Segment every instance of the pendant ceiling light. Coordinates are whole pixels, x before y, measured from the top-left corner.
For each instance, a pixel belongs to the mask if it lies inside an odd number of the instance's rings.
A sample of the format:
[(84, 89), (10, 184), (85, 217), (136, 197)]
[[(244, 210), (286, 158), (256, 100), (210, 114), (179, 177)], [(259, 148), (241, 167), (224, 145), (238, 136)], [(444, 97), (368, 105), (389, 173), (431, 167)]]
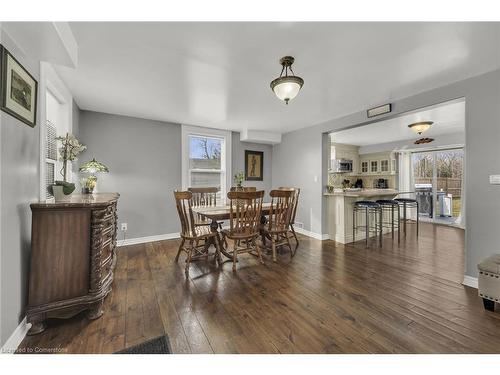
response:
[(433, 123), (432, 121), (426, 121), (422, 122), (419, 122), (408, 125), (408, 127), (416, 133), (420, 135), (421, 134), (429, 129)]
[[(292, 99), (296, 97), (304, 83), (303, 79), (295, 75), (291, 67), (294, 61), (294, 57), (290, 56), (285, 56), (280, 59), (280, 63), (282, 66), (280, 77), (273, 80), (270, 85), (271, 88), (277, 97), (281, 100), (285, 101), (286, 105)], [(288, 71), (290, 71), (292, 75), (288, 75)]]

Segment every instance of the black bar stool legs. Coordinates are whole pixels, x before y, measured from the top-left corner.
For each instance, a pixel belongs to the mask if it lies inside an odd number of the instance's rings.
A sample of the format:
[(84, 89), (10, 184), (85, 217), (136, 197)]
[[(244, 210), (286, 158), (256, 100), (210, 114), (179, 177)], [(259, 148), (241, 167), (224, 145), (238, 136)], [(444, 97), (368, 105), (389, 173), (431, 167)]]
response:
[[(398, 243), (400, 242), (401, 236), (401, 228), (406, 236), (407, 232), (407, 223), (409, 216), (408, 212), (412, 209), (416, 209), (416, 235), (419, 236), (419, 204), (415, 199), (405, 198), (399, 198), (392, 200), (362, 201), (358, 201), (354, 203), (353, 212), (353, 244), (356, 240), (356, 234), (357, 230), (363, 228), (365, 231), (365, 244), (367, 248), (369, 239), (371, 233), (375, 233), (378, 238), (380, 246), (382, 246), (383, 232), (385, 228), (390, 229), (392, 240), (395, 236), (396, 228), (398, 232)], [(365, 225), (358, 225), (357, 220), (358, 213), (364, 214), (365, 218)], [(384, 213), (388, 213), (389, 218), (384, 219)], [(401, 218), (403, 221), (403, 229), (401, 226)], [(403, 210), (402, 216), (401, 209)]]
[[(371, 201), (358, 201), (354, 203), (353, 210), (353, 244), (355, 241), (356, 231), (360, 228), (365, 228), (365, 244), (368, 249), (368, 243), (371, 232), (374, 232), (377, 237), (378, 234), (379, 238), (380, 246), (382, 243), (382, 233), (380, 228), (382, 221), (381, 209), (379, 204), (375, 202)], [(365, 226), (357, 225), (357, 212), (363, 212), (365, 217)], [(373, 226), (371, 223), (370, 216), (373, 214), (374, 219), (373, 220)]]
[(419, 232), (419, 204), (417, 200), (416, 203), (416, 234), (418, 238)]
[(419, 232), (419, 205), (417, 200), (409, 198), (398, 198), (394, 200), (394, 201), (398, 202), (399, 206), (398, 207), (398, 212), (401, 207), (403, 208), (403, 229), (405, 237), (406, 237), (407, 230), (406, 232), (407, 219), (407, 209), (416, 209), (416, 234), (418, 238)]
[[(397, 223), (398, 235), (398, 244), (400, 241), (400, 220), (399, 203), (394, 200), (377, 200), (376, 203), (380, 204), (381, 210), (380, 217), (380, 237), (382, 237), (383, 228), (391, 228), (391, 234), (393, 240), (394, 238), (395, 222)], [(390, 212), (390, 221), (383, 222), (383, 212)], [(397, 221), (395, 221), (396, 217), (395, 216), (395, 212), (397, 212)]]

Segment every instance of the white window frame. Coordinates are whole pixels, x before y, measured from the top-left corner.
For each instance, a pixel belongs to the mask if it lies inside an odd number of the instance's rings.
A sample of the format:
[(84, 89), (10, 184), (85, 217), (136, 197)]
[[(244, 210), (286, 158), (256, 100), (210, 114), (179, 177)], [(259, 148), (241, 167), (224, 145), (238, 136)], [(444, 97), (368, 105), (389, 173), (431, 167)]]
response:
[[(388, 159), (382, 159), (379, 164), (380, 168), (380, 172), (385, 173), (389, 173), (390, 171), (390, 160)], [(384, 162), (386, 163), (386, 169), (383, 168)]]
[[(361, 161), (360, 171), (362, 174), (366, 174), (369, 173), (369, 161), (365, 160)], [(364, 170), (364, 165), (362, 164), (366, 164), (366, 169), (364, 172), (363, 168)]]
[[(73, 96), (61, 79), (60, 79), (52, 65), (46, 62), (40, 62), (40, 100), (39, 104), (40, 108), (40, 157), (39, 196), (40, 200), (46, 200), (46, 194), (46, 129), (47, 113), (46, 108), (47, 98), (47, 90), (54, 96), (61, 106), (59, 115), (60, 123), (55, 125), (58, 131), (58, 136), (61, 129), (72, 134), (73, 126)], [(68, 177), (72, 182), (72, 167), (70, 162), (68, 165)], [(56, 166), (54, 173), (57, 179), (59, 170)]]
[(232, 178), (231, 173), (232, 170), (231, 165), (232, 136), (231, 131), (227, 131), (216, 129), (208, 128), (186, 125), (182, 125), (182, 159), (181, 163), (182, 177), (182, 189), (186, 191), (190, 183), (190, 171), (207, 172), (220, 172), (219, 170), (201, 169), (189, 170), (189, 136), (198, 136), (212, 138), (218, 138), (223, 139), (223, 146), (221, 152), (221, 171), (222, 175), (221, 180), (226, 183), (221, 183), (221, 203), (225, 205), (227, 193), (231, 185)]

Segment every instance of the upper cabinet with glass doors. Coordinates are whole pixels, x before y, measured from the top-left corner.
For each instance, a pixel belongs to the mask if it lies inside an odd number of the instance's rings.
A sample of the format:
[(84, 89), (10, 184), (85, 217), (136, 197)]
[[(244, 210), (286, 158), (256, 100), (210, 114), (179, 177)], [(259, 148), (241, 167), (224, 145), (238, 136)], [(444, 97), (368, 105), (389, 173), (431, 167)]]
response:
[(396, 174), (397, 169), (396, 164), (396, 155), (392, 152), (382, 152), (382, 153), (360, 154), (360, 174), (369, 174), (388, 175), (392, 175)]

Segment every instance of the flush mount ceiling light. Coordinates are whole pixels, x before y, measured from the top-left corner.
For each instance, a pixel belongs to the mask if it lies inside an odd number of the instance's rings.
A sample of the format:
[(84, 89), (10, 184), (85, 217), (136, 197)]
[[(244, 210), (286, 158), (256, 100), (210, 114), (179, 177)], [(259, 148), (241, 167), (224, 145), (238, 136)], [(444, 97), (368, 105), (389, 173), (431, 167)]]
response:
[[(278, 98), (288, 104), (289, 100), (295, 98), (300, 90), (304, 83), (303, 79), (295, 75), (291, 67), (294, 61), (294, 57), (290, 56), (285, 56), (280, 59), (280, 63), (282, 66), (280, 77), (275, 79), (270, 83), (270, 87)], [(290, 69), (291, 75), (287, 75)]]
[(433, 142), (435, 140), (432, 138), (423, 137), (425, 138), (421, 138), (415, 141), (414, 144), (424, 144)]
[(408, 125), (409, 128), (419, 135), (426, 131), (430, 128), (433, 123), (432, 121), (425, 121), (423, 122), (419, 122)]

